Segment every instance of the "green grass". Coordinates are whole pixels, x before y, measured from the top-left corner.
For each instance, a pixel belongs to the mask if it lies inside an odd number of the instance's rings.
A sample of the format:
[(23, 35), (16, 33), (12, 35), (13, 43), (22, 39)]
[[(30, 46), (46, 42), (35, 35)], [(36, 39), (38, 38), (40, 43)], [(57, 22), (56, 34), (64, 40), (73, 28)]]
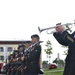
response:
[(56, 72), (52, 73), (48, 72), (47, 74), (45, 71), (44, 75), (63, 75), (63, 72)]
[(57, 68), (55, 69), (46, 69), (43, 71), (48, 71), (59, 70), (63, 70), (65, 68)]
[(63, 75), (63, 72), (62, 71), (58, 72), (51, 72), (49, 71), (59, 70), (63, 70), (63, 68), (58, 68), (56, 69), (45, 69), (44, 71), (44, 75)]

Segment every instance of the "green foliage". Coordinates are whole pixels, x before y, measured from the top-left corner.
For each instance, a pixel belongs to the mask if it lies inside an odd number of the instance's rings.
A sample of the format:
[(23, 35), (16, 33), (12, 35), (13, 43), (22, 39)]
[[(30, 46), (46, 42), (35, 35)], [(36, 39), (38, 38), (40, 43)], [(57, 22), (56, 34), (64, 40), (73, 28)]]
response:
[(51, 48), (52, 45), (50, 41), (49, 40), (47, 41), (45, 47), (46, 45), (47, 49), (45, 49), (46, 54), (50, 55), (51, 53), (52, 55), (52, 46)]
[(64, 61), (60, 59), (59, 62), (60, 64), (64, 64)]
[[(68, 53), (68, 49), (65, 50), (63, 55), (67, 55)], [(68, 46), (62, 46), (60, 47), (67, 48), (68, 48)]]
[(68, 50), (65, 50), (63, 55), (67, 55), (68, 54)]
[[(60, 59), (59, 60), (59, 64), (60, 64), (64, 65), (64, 61)], [(57, 64), (58, 63), (57, 58), (52, 62), (55, 63)]]
[(53, 63), (56, 63), (57, 65), (57, 57), (54, 61), (53, 59)]
[(67, 30), (70, 32), (72, 32), (71, 28), (73, 27), (66, 26)]
[(52, 45), (50, 41), (49, 40), (47, 41), (45, 47), (46, 45), (45, 53), (47, 54), (47, 58), (49, 58), (49, 63), (50, 61), (50, 60), (52, 52)]
[(48, 61), (43, 61), (42, 64), (48, 64)]

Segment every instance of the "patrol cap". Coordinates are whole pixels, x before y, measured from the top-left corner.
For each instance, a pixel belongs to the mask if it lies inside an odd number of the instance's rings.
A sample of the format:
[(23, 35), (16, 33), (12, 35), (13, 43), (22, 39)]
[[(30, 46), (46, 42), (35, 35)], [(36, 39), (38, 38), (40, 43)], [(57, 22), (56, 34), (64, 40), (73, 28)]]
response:
[(35, 34), (30, 37), (32, 38), (38, 38), (39, 39), (40, 38), (39, 35)]

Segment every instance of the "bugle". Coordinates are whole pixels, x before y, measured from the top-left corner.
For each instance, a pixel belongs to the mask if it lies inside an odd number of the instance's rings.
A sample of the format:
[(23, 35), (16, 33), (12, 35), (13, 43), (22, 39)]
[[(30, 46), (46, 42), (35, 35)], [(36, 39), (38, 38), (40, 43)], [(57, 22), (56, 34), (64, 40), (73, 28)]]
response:
[[(38, 26), (38, 30), (41, 34), (42, 31), (48, 30), (46, 31), (53, 29), (55, 29), (57, 26), (50, 27), (42, 29)], [(62, 24), (62, 26), (69, 26), (75, 24), (75, 21), (74, 23), (70, 23)], [(51, 33), (46, 32), (49, 34), (51, 34), (55, 32), (56, 31), (52, 31)], [(60, 26), (59, 24), (58, 26)], [(71, 26), (71, 28), (72, 28), (72, 27)]]

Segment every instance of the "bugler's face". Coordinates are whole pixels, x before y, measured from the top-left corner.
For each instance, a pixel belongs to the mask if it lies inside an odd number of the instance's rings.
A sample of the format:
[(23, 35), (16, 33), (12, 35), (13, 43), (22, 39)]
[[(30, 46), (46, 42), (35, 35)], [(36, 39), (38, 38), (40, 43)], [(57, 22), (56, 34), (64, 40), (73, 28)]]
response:
[(60, 25), (58, 25), (57, 27), (56, 25), (56, 30), (57, 32), (61, 32), (65, 29), (64, 26)]

